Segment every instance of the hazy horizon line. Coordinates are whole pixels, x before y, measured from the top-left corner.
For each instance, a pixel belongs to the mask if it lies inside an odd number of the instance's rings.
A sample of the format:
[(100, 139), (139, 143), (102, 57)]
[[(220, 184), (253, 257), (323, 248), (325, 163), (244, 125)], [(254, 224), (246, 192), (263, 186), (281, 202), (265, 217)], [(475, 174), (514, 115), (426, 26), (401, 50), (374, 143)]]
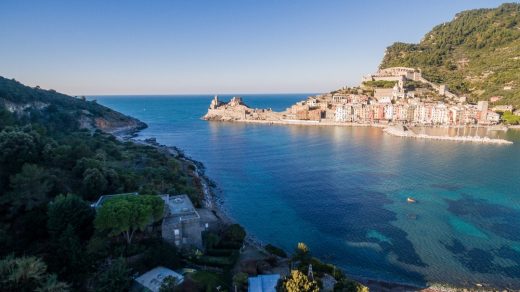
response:
[(115, 97), (122, 96), (120, 97), (131, 96), (160, 96), (164, 97), (173, 96), (229, 96), (233, 95), (238, 96), (245, 95), (243, 96), (250, 95), (270, 95), (285, 94), (283, 95), (290, 94), (306, 94), (304, 95), (311, 94), (319, 94), (324, 92), (252, 92), (250, 93), (221, 93), (217, 94), (213, 93), (171, 93), (151, 94), (141, 93), (135, 94), (137, 93), (121, 94), (88, 94), (70, 95), (76, 97), (80, 96), (91, 97)]

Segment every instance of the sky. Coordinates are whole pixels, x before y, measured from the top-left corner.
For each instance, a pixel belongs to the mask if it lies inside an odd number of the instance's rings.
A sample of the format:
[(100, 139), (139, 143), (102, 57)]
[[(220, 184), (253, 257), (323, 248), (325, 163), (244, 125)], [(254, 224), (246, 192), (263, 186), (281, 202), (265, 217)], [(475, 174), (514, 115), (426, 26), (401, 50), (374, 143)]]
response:
[(505, 1), (484, 0), (444, 0), (428, 1), (406, 0), (341, 1), (331, 0), (209, 0), (205, 1), (189, 0), (168, 1), (96, 0), (82, 1), (76, 0), (49, 1), (0, 0), (0, 76), (15, 79), (27, 85), (57, 90), (72, 95), (141, 94), (192, 94), (325, 92), (345, 86), (358, 85), (363, 75), (376, 71), (386, 47), (396, 41), (417, 42), (435, 25), (451, 20), (457, 12), (468, 9), (496, 7)]

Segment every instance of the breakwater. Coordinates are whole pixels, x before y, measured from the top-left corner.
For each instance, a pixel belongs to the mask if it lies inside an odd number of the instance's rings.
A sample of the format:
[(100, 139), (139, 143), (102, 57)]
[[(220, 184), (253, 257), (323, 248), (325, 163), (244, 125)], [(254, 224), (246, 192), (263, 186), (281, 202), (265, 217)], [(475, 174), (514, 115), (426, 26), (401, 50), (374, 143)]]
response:
[(439, 136), (423, 134), (417, 134), (410, 129), (404, 126), (390, 126), (386, 128), (385, 127), (384, 132), (394, 136), (410, 138), (425, 139), (437, 140), (450, 141), (467, 142), (487, 144), (512, 144), (514, 142), (503, 139), (493, 139), (488, 137), (470, 136)]

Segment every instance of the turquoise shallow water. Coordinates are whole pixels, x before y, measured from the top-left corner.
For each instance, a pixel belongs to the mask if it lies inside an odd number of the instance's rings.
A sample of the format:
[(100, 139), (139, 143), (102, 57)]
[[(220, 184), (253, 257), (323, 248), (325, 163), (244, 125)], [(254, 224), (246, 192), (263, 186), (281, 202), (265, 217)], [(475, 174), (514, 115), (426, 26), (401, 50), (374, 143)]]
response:
[[(181, 147), (190, 156), (205, 163), (208, 175), (222, 188), (224, 208), (257, 239), (292, 250), (298, 241), (306, 242), (315, 255), (339, 265), (349, 273), (361, 277), (421, 285), (438, 282), (472, 286), (477, 283), (520, 289), (520, 130), (490, 134), (515, 141), (513, 145), (483, 145), (423, 140), (409, 140), (390, 136), (375, 128), (282, 126), (257, 125), (210, 122), (200, 120), (211, 100), (211, 96), (123, 96), (117, 97), (95, 97), (100, 103), (145, 121), (150, 127), (140, 133), (140, 138), (156, 137), (159, 143)], [(271, 107), (275, 110), (283, 110), (307, 94), (291, 95), (244, 95), (245, 102), (254, 107)], [(418, 201), (415, 205), (405, 202), (410, 195)]]

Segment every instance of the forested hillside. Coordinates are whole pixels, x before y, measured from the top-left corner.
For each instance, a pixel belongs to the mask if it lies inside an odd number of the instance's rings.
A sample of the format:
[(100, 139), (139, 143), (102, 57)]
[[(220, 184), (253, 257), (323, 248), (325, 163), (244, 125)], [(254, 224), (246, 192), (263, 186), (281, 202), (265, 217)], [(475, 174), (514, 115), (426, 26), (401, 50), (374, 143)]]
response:
[(501, 5), (494, 9), (480, 9), (465, 11), (457, 14), (452, 21), (438, 25), (425, 35), (419, 44), (395, 43), (388, 48), (381, 64), (380, 68), (399, 66), (420, 68), (425, 78), (433, 82), (447, 84), (450, 91), (467, 96), (472, 100), (486, 100), (493, 96), (504, 96), (500, 103), (520, 105), (520, 3), (515, 3)]
[(98, 104), (94, 101), (87, 102), (84, 98), (74, 98), (57, 92), (53, 90), (45, 90), (38, 87), (32, 88), (24, 85), (16, 81), (0, 77), (0, 104), (11, 112), (19, 113), (19, 117), (28, 117), (27, 113), (34, 115), (39, 115), (41, 120), (43, 117), (42, 113), (54, 113), (45, 118), (53, 118), (57, 120), (48, 119), (43, 121), (47, 127), (53, 127), (56, 122), (60, 128), (67, 127), (67, 129), (72, 130), (78, 127), (93, 130), (97, 128), (107, 132), (122, 128), (142, 129), (147, 125), (134, 118), (126, 116), (109, 108)]
[[(118, 240), (112, 240), (112, 235), (94, 230), (94, 212), (90, 206), (100, 195), (129, 192), (152, 195), (163, 193), (188, 193), (195, 203), (200, 203), (200, 181), (186, 161), (175, 158), (156, 148), (119, 141), (113, 136), (99, 129), (114, 131), (119, 127), (142, 127), (143, 123), (95, 103), (38, 88), (30, 88), (12, 80), (0, 78), (0, 259), (0, 284), (4, 291), (32, 291), (48, 284), (59, 289), (51, 291), (80, 290), (111, 291), (110, 281), (117, 281), (117, 276), (121, 277), (123, 286), (129, 283), (129, 270), (115, 258), (138, 252), (142, 253), (151, 248), (151, 235), (139, 236), (140, 240), (130, 247)], [(29, 278), (17, 279), (15, 273), (33, 273)], [(116, 268), (113, 275), (103, 279), (100, 275)], [(167, 260), (169, 254), (165, 253), (158, 256)], [(173, 254), (175, 249), (168, 248)]]

